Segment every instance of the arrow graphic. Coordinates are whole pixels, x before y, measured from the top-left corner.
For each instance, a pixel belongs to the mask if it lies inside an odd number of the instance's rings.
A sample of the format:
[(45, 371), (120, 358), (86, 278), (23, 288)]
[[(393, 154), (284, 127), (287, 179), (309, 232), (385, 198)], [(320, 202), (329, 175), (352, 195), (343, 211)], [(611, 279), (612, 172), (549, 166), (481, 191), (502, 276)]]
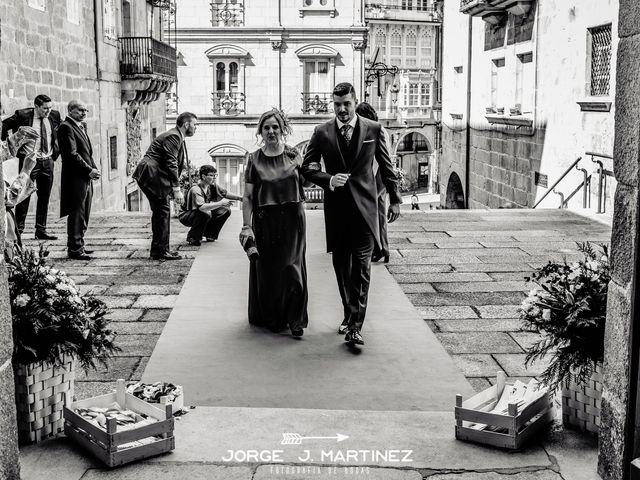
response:
[(304, 437), (297, 433), (283, 433), (283, 439), (281, 443), (283, 445), (292, 445), (301, 444), (303, 440), (321, 439), (334, 440), (341, 442), (349, 438), (349, 436), (338, 433), (334, 436), (312, 436)]

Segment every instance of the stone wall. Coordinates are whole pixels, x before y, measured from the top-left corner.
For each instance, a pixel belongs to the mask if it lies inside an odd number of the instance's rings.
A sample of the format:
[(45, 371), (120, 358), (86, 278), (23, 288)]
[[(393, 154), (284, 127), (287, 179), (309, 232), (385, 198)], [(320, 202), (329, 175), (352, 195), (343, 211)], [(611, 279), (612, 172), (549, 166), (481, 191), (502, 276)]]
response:
[(617, 108), (615, 120), (616, 125), (614, 145), (614, 171), (618, 184), (615, 196), (614, 217), (611, 250), (612, 278), (609, 287), (605, 341), (604, 385), (602, 403), (602, 425), (600, 431), (600, 443), (599, 472), (604, 480), (614, 480), (626, 478), (624, 474), (630, 460), (624, 456), (629, 413), (636, 407), (629, 404), (629, 395), (631, 354), (630, 333), (633, 320), (633, 308), (640, 308), (639, 304), (632, 307), (632, 286), (634, 271), (634, 255), (637, 251), (639, 200), (639, 187), (638, 166), (640, 162), (640, 134), (637, 121), (640, 116), (640, 35), (640, 7), (635, 0), (620, 0), (618, 64), (616, 100)]

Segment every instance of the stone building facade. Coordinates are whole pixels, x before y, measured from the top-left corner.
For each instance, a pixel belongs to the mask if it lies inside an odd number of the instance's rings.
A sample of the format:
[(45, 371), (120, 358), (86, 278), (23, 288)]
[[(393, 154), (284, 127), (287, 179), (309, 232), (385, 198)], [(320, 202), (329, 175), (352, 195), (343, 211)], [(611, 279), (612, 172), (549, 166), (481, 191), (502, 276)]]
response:
[(438, 164), (440, 107), (438, 74), (440, 70), (439, 57), (441, 34), (441, 3), (434, 0), (387, 0), (383, 3), (371, 0), (365, 0), (365, 19), (369, 28), (366, 55), (365, 83), (367, 87), (365, 98), (377, 111), (380, 120), (390, 134), (392, 155), (396, 165), (404, 170), (410, 186), (432, 193), (438, 190)]
[[(163, 1), (105, 0), (90, 2), (79, 0), (8, 0), (0, 4), (0, 17), (2, 21), (3, 60), (0, 64), (0, 75), (3, 79), (0, 97), (2, 119), (17, 109), (33, 106), (33, 98), (40, 93), (51, 97), (55, 108), (65, 117), (67, 102), (77, 98), (86, 103), (89, 109), (88, 130), (92, 142), (95, 160), (103, 176), (94, 183), (93, 208), (99, 210), (127, 210), (127, 190), (131, 190), (131, 163), (135, 163), (155, 135), (165, 129), (165, 93), (175, 79), (175, 50), (162, 41), (161, 19), (168, 13)], [(52, 215), (58, 213), (60, 162), (56, 162), (50, 209)], [(5, 171), (16, 171), (18, 165), (5, 165)], [(139, 37), (133, 42), (130, 37)]]
[[(539, 202), (541, 207), (557, 207), (562, 204), (571, 208), (583, 208), (584, 176), (588, 179), (586, 204), (594, 210), (611, 211), (615, 181), (612, 170), (618, 2), (614, 0), (589, 0), (568, 3), (543, 0), (463, 0), (444, 2), (442, 152), (440, 164), (441, 202), (445, 207), (495, 208), (532, 207)], [(566, 175), (552, 193), (552, 186), (568, 171)], [(598, 207), (598, 192), (602, 192), (602, 204)], [(582, 158), (574, 168), (573, 163), (578, 157)], [(589, 152), (604, 156), (590, 156)]]
[[(335, 83), (352, 82), (360, 96), (363, 90), (364, 52), (367, 29), (364, 24), (363, 0), (263, 0), (259, 2), (242, 1), (181, 0), (176, 13), (176, 32), (178, 55), (182, 59), (172, 108), (174, 112), (191, 111), (199, 116), (199, 126), (196, 135), (188, 139), (189, 156), (194, 166), (214, 162), (219, 170), (219, 183), (234, 193), (242, 193), (245, 154), (258, 148), (256, 129), (259, 116), (273, 107), (281, 108), (292, 120), (293, 132), (287, 143), (304, 148), (316, 125), (332, 118), (332, 91)], [(173, 124), (176, 116), (168, 116), (168, 124)]]

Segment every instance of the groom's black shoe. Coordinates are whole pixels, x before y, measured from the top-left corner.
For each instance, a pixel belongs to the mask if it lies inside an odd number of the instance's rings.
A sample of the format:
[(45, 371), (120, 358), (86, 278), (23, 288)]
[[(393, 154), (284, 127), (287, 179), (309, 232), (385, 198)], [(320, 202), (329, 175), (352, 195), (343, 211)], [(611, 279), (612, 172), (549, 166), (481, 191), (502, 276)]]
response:
[(348, 320), (344, 319), (338, 329), (338, 334), (342, 335), (346, 334), (346, 333), (348, 329)]
[(347, 334), (346, 333), (345, 340), (348, 344), (355, 345), (364, 345), (364, 342), (362, 337), (359, 331), (355, 330), (350, 330)]

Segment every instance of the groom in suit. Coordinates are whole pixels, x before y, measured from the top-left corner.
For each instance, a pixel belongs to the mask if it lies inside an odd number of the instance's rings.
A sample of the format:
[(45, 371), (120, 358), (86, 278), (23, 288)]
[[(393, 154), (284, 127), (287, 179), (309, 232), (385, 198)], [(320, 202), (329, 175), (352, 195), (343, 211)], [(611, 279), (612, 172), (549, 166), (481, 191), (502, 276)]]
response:
[[(334, 87), (333, 101), (336, 118), (316, 127), (308, 145), (302, 167), (302, 174), (307, 179), (325, 190), (324, 203), (327, 249), (332, 255), (332, 261), (344, 310), (344, 318), (338, 330), (340, 334), (346, 333), (345, 341), (351, 344), (364, 344), (361, 332), (366, 312), (370, 277), (371, 257), (374, 245), (380, 246), (376, 181), (372, 169), (374, 160), (378, 162), (380, 174), (389, 194), (388, 222), (393, 222), (399, 217), (399, 204), (403, 202), (398, 192), (398, 183), (390, 158), (384, 135), (380, 124), (357, 115), (355, 109), (357, 102), (355, 89), (350, 83), (340, 83)], [(323, 158), (326, 171), (322, 171), (321, 160)]]
[(60, 217), (67, 216), (67, 249), (69, 258), (83, 260), (90, 260), (92, 251), (84, 249), (84, 235), (88, 225), (91, 208), (93, 189), (92, 181), (101, 177), (93, 158), (92, 145), (87, 132), (85, 120), (87, 116), (88, 110), (85, 104), (78, 100), (71, 100), (68, 105), (68, 115), (58, 128), (57, 137), (62, 160), (61, 183)]
[[(59, 153), (56, 141), (56, 130), (61, 122), (60, 113), (52, 108), (52, 99), (46, 95), (40, 94), (34, 98), (34, 107), (18, 110), (11, 116), (2, 121), (2, 131), (0, 140), (5, 140), (11, 131), (16, 132), (23, 126), (33, 127), (41, 135), (35, 150), (36, 156), (36, 165), (31, 172), (31, 178), (37, 186), (37, 202), (35, 228), (35, 238), (42, 240), (57, 240), (56, 236), (48, 233), (46, 229), (50, 195), (53, 183), (54, 173), (54, 162), (57, 158)], [(29, 207), (30, 197), (28, 197), (15, 207), (15, 212), (17, 227), (20, 233), (24, 231), (25, 222)], [(18, 170), (22, 170), (25, 157), (25, 151), (21, 150), (16, 154), (19, 161)]]

